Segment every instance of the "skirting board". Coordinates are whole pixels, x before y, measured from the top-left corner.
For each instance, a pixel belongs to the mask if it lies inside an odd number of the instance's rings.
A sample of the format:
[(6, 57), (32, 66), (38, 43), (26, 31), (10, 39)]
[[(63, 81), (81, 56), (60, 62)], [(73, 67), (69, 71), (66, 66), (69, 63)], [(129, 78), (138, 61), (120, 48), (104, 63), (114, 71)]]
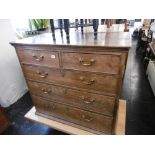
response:
[[(94, 133), (83, 130), (75, 127), (58, 122), (41, 116), (35, 114), (36, 111), (35, 108), (34, 106), (30, 111), (29, 110), (25, 116), (26, 118), (39, 123), (44, 124), (52, 128), (69, 134), (76, 135), (94, 135)], [(124, 100), (119, 100), (119, 104), (117, 114), (115, 129), (115, 135), (125, 135), (125, 130), (126, 114), (126, 101)]]

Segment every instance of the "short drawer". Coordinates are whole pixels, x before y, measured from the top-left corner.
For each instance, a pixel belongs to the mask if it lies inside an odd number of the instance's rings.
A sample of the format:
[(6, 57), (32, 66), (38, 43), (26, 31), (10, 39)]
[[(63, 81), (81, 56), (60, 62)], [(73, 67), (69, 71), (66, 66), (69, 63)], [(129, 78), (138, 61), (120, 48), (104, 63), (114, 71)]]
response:
[(59, 70), (50, 68), (41, 67), (33, 66), (23, 65), (24, 72), (27, 79), (33, 80), (36, 81), (45, 82), (55, 84), (57, 84), (70, 87), (86, 89), (89, 91), (99, 91), (104, 93), (108, 95), (115, 95), (120, 92), (119, 91), (118, 89), (119, 89), (118, 85), (119, 85), (120, 76), (117, 75), (99, 74), (87, 72), (76, 71), (72, 71), (64, 70), (63, 73)]
[(106, 134), (111, 134), (112, 131), (113, 119), (114, 118), (110, 117), (86, 111), (75, 108), (70, 107), (66, 105), (49, 101), (35, 96), (32, 96), (33, 102), (36, 108), (37, 112), (38, 114), (38, 112), (48, 116), (49, 115), (50, 115), (63, 120), (74, 123), (81, 126), (88, 128), (105, 133)]
[(62, 64), (63, 68), (68, 69), (72, 69), (86, 71), (90, 71), (106, 73), (115, 74), (119, 74), (120, 72), (120, 67), (121, 57), (120, 55), (104, 54), (92, 54), (74, 53), (67, 53), (65, 52), (61, 54), (62, 62)]
[(114, 111), (115, 99), (114, 97), (104, 96), (106, 95), (101, 95), (90, 93), (85, 92), (67, 88), (59, 86), (57, 86), (46, 84), (36, 82), (28, 81), (28, 83), (30, 90), (31, 94), (43, 97), (54, 101), (66, 104), (70, 106), (76, 107), (81, 109), (90, 111), (107, 115), (112, 116), (113, 116)]
[(34, 50), (28, 50), (20, 49), (22, 50), (18, 50), (17, 53), (19, 58), (21, 62), (21, 63), (26, 64), (33, 64), (38, 65), (51, 67), (55, 68), (59, 68), (59, 65), (58, 52), (47, 51), (41, 50), (36, 51)]

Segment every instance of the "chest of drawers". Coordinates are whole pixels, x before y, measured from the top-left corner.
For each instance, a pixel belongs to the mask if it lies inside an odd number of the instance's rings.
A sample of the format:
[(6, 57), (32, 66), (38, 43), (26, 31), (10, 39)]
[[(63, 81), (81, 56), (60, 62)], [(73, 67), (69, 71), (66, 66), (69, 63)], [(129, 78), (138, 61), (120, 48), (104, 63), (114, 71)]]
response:
[(120, 32), (118, 33), (100, 33), (98, 36), (98, 40), (93, 40), (93, 34), (90, 34), (77, 39), (76, 36), (71, 34), (71, 42), (68, 44), (60, 39), (55, 42), (52, 41), (51, 34), (44, 34), (19, 41), (11, 43), (15, 48), (28, 85), (31, 96), (38, 115), (41, 115), (50, 119), (55, 119), (58, 121), (78, 127), (89, 131), (90, 130), (95, 132), (93, 133), (109, 134), (113, 134), (115, 122), (118, 101), (125, 69), (129, 48), (131, 45), (131, 41), (129, 33)]

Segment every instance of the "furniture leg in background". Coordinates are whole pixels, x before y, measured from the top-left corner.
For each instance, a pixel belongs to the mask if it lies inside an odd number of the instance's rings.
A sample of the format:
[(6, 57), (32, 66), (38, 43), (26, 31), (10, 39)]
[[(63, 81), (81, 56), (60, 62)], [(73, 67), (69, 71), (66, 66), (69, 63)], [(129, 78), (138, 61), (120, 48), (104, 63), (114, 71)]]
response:
[(101, 19), (101, 25), (104, 25), (105, 23), (105, 19)]
[(53, 40), (55, 41), (56, 40), (55, 36), (55, 32), (54, 21), (53, 19), (50, 19), (51, 33), (52, 31)]
[(63, 30), (62, 32), (63, 27), (63, 23), (62, 19), (58, 19), (59, 28), (60, 28), (61, 37), (63, 37)]
[(78, 19), (75, 19), (75, 25), (77, 31), (78, 29), (78, 21), (79, 23)]
[(70, 41), (69, 32), (69, 19), (64, 19), (64, 27), (66, 34), (67, 43), (71, 42)]
[(97, 33), (98, 29), (99, 21), (98, 19), (93, 19), (93, 23), (94, 35), (94, 39), (97, 39)]
[(111, 28), (109, 27), (112, 26), (111, 19), (106, 19), (107, 28)]
[(124, 32), (129, 32), (128, 23), (127, 24), (127, 19), (125, 19), (125, 25)]
[(82, 35), (83, 33), (83, 27), (84, 23), (83, 19), (80, 19), (81, 31)]

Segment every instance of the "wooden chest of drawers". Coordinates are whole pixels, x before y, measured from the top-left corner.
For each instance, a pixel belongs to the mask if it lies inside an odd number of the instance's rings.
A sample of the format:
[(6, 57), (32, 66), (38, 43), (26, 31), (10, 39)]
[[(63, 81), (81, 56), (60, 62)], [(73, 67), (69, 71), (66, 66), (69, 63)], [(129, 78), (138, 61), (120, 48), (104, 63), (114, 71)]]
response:
[(131, 46), (131, 41), (129, 33), (120, 32), (118, 33), (100, 33), (97, 41), (92, 39), (93, 34), (89, 33), (86, 37), (76, 38), (76, 35), (72, 35), (70, 44), (64, 43), (67, 41), (58, 40), (55, 42), (52, 41), (51, 34), (44, 34), (12, 43), (11, 43), (15, 48), (23, 70), (29, 89), (32, 99), (37, 111), (37, 114), (69, 124), (74, 125), (89, 131), (90, 130), (95, 132), (93, 133), (113, 134), (115, 122), (115, 115), (120, 92), (128, 54), (129, 47)]

